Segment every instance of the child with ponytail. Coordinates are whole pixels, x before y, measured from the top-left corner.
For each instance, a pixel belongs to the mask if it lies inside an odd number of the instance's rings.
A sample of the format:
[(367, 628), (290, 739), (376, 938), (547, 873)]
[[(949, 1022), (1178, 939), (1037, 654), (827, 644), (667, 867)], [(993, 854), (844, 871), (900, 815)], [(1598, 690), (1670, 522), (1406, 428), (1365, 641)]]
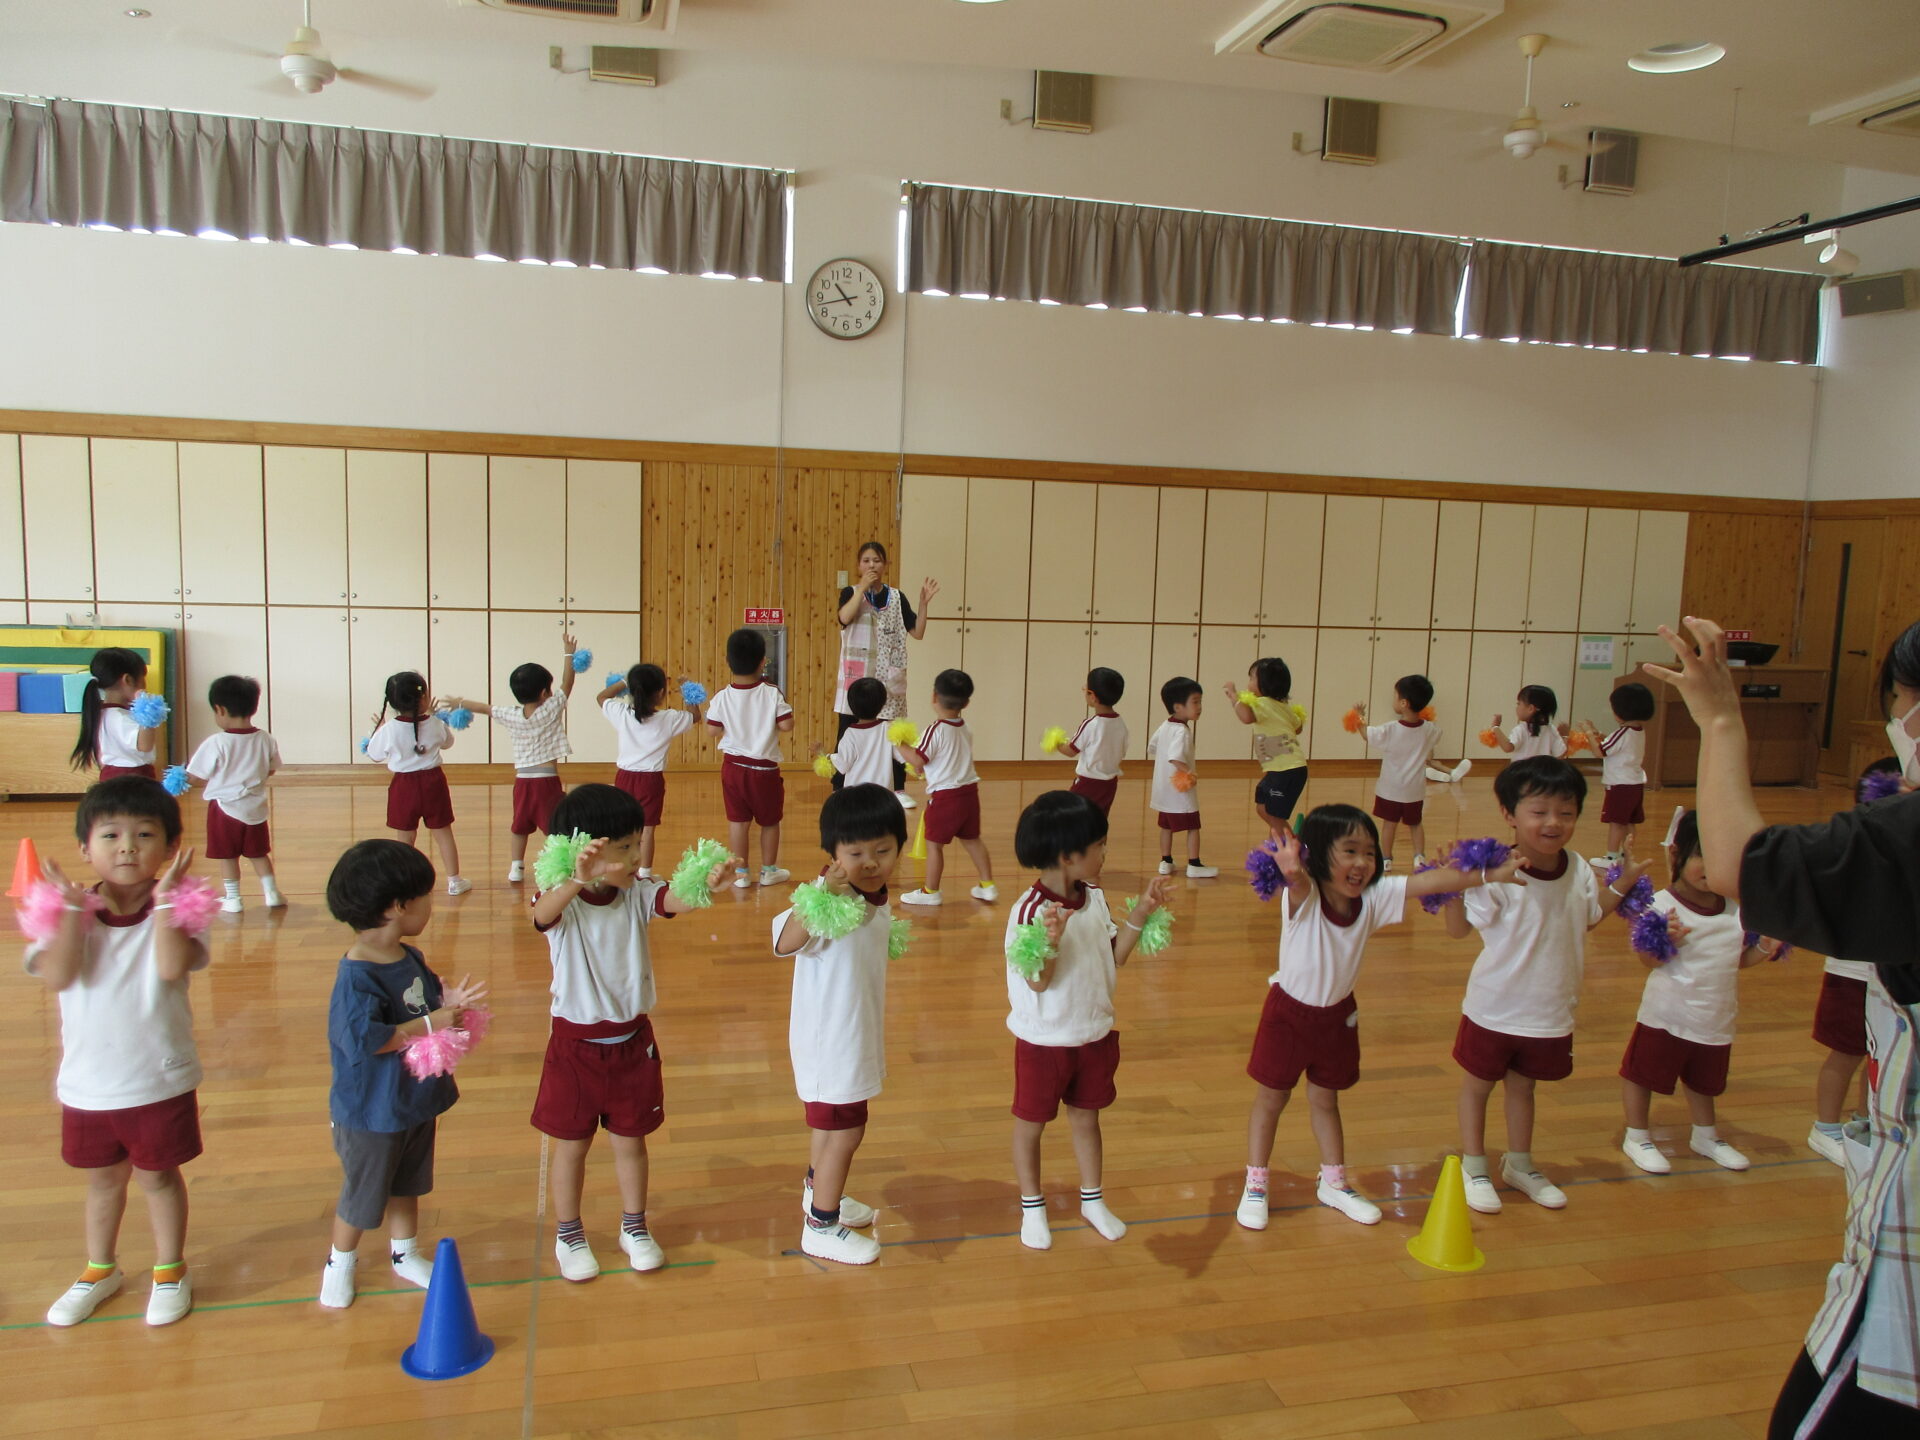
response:
[[(154, 763), (158, 727), (166, 717), (165, 701), (143, 696), (148, 664), (136, 651), (111, 646), (96, 651), (89, 664), (90, 677), (83, 691), (80, 732), (70, 757), (74, 770), (98, 766), (100, 781), (126, 776), (158, 779)], [(135, 712), (135, 701), (144, 701), (139, 716)]]
[(665, 708), (668, 679), (661, 666), (639, 662), (628, 670), (624, 679), (612, 678), (596, 699), (616, 735), (618, 750), (614, 786), (635, 798), (645, 817), (638, 844), (638, 878), (652, 879), (656, 831), (662, 819), (666, 786), (664, 770), (672, 742), (699, 722), (699, 703), (686, 698), (701, 692), (684, 675), (679, 682), (685, 708)]
[(423, 823), (432, 839), (448, 876), (447, 893), (455, 897), (473, 888), (460, 873), (458, 850), (451, 830), (454, 814), (440, 755), (454, 743), (454, 731), (432, 711), (426, 679), (417, 672), (399, 672), (386, 680), (383, 705), (364, 750), (369, 759), (386, 764), (391, 772), (386, 819), (393, 838), (412, 846)]

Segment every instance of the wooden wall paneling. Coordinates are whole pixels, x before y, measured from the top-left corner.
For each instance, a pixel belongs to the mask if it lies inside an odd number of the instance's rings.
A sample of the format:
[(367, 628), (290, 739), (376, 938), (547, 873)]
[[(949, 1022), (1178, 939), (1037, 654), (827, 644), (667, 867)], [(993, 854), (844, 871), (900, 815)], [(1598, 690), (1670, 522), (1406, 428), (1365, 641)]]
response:
[(1236, 691), (1247, 686), (1247, 670), (1262, 653), (1260, 630), (1251, 625), (1202, 625), (1195, 678), (1202, 684), (1205, 699), (1201, 719), (1195, 728), (1195, 757), (1208, 760), (1245, 759), (1252, 758), (1252, 730), (1238, 722), (1224, 689), (1230, 683)]
[(85, 438), (23, 434), (19, 439), (26, 590), (29, 599), (83, 601), (90, 605), (95, 595), (95, 584), (89, 445)]
[(1473, 622), (1480, 550), (1481, 505), (1477, 502), (1447, 500), (1439, 503), (1436, 534), (1433, 606), (1429, 622), (1434, 630), (1468, 630)]
[(181, 591), (177, 446), (172, 441), (96, 439), (90, 445), (96, 593), (102, 601), (157, 603), (179, 600)]
[(1920, 516), (1894, 516), (1883, 521), (1883, 543), (1880, 611), (1871, 648), (1871, 657), (1878, 665), (1894, 641), (1910, 626), (1920, 621)]
[(504, 610), (563, 609), (566, 579), (566, 462), (561, 459), (496, 456), (490, 458), (488, 493), (489, 525), (488, 573), (490, 605)]
[(1589, 512), (1582, 570), (1578, 627), (1589, 634), (1624, 632), (1630, 628), (1634, 597), (1634, 564), (1640, 515), (1636, 510), (1594, 510)]
[(269, 607), (267, 614), (268, 681), (273, 699), (273, 731), (285, 764), (343, 764), (358, 758), (358, 741), (370, 733), (374, 706), (362, 714), (352, 711), (348, 688), (340, 683), (349, 666), (348, 611), (343, 607), (276, 607)]
[(21, 491), (19, 438), (15, 433), (0, 434), (0, 596), (24, 600), (26, 593), (26, 573)]
[(1585, 549), (1587, 512), (1581, 507), (1535, 506), (1527, 596), (1526, 621), (1532, 631), (1572, 632), (1578, 627), (1582, 585), (1582, 566)]
[[(1434, 708), (1442, 734), (1435, 754), (1450, 761), (1472, 754), (1485, 754), (1484, 749), (1476, 746), (1474, 738), (1492, 716), (1473, 713), (1469, 708), (1469, 683), (1473, 633), (1462, 630), (1436, 630), (1429, 633), (1427, 673), (1435, 688)], [(1502, 704), (1499, 711), (1511, 717), (1511, 701)]]
[[(1678, 612), (1716, 620), (1727, 627), (1752, 629), (1755, 639), (1782, 645), (1782, 658), (1787, 658), (1795, 639), (1795, 604), (1799, 575), (1799, 554), (1805, 532), (1804, 517), (1694, 513), (1685, 526), (1685, 560)], [(1649, 631), (1678, 617), (1634, 615), (1636, 631)], [(1648, 535), (1651, 516), (1643, 516), (1642, 533)], [(1809, 663), (1826, 663), (1809, 652)]]
[(1126, 685), (1116, 709), (1128, 727), (1128, 760), (1143, 760), (1147, 741), (1161, 716), (1153, 670), (1153, 627), (1145, 624), (1118, 624), (1101, 621), (1092, 626), (1089, 668), (1104, 666), (1118, 671)]
[(1032, 491), (1032, 530), (1038, 549), (1031, 562), (1028, 617), (1036, 621), (1091, 621), (1093, 600), (1097, 492), (1070, 482), (1035, 482)]
[(268, 599), (276, 605), (345, 606), (348, 594), (345, 450), (275, 447), (263, 451), (263, 465)]
[(181, 442), (178, 454), (180, 551), (183, 599), (189, 606), (230, 605), (263, 605), (266, 599), (266, 552), (262, 450), (259, 446)]
[(1262, 607), (1267, 498), (1257, 492), (1222, 490), (1207, 492), (1202, 587), (1201, 619), (1205, 624), (1241, 627), (1256, 624)]
[(1368, 703), (1372, 687), (1374, 632), (1369, 629), (1324, 627), (1318, 632), (1313, 685), (1316, 704), (1309, 717), (1313, 758), (1360, 760), (1368, 753), (1362, 736), (1346, 733), (1342, 718), (1355, 704)]
[(1389, 499), (1382, 501), (1374, 623), (1385, 628), (1428, 630), (1433, 606), (1433, 585), (1436, 556), (1438, 503), (1432, 500)]
[[(1053, 760), (1042, 748), (1042, 736), (1049, 726), (1060, 726), (1072, 733), (1088, 711), (1084, 695), (1090, 645), (1090, 625), (1083, 621), (1033, 621), (1027, 626), (1025, 713), (1022, 735), (1022, 758), (1029, 760)], [(1061, 785), (1070, 784), (1070, 768)], [(994, 704), (992, 697), (985, 697), (983, 704)]]
[(1310, 626), (1318, 625), (1322, 543), (1324, 535), (1326, 497), (1318, 495), (1271, 493), (1266, 496), (1267, 506), (1261, 600), (1259, 619), (1263, 625)]
[(1099, 485), (1095, 521), (1094, 619), (1096, 623), (1151, 622), (1155, 617), (1154, 580), (1159, 533), (1160, 490), (1155, 486)]
[[(514, 703), (510, 690), (492, 690), (489, 660), (489, 616), (482, 610), (443, 609), (428, 612), (428, 677), (440, 694), (451, 694), (506, 706)], [(494, 725), (484, 717), (477, 717), (452, 750), (446, 753), (445, 763), (450, 766), (489, 763), (493, 758)], [(588, 694), (598, 692), (598, 679), (591, 673), (579, 677), (575, 694), (593, 682)], [(511, 742), (501, 738), (501, 763), (512, 763)], [(559, 676), (559, 655), (542, 661)]]
[(1381, 501), (1375, 497), (1329, 496), (1326, 502), (1325, 523), (1319, 584), (1319, 621), (1322, 626), (1350, 629), (1371, 629), (1375, 619), (1382, 519)]
[(181, 710), (184, 714), (189, 757), (193, 748), (218, 730), (207, 702), (207, 689), (214, 679), (234, 673), (253, 678), (262, 685), (261, 703), (254, 724), (270, 731), (274, 730), (267, 641), (267, 609), (262, 605), (214, 605), (195, 602), (187, 605), (181, 618)]
[(485, 456), (437, 453), (427, 455), (427, 505), (426, 528), (428, 598), (431, 606), (443, 608), (486, 609), (489, 603), (489, 534), (490, 520), (488, 460)]
[(346, 459), (349, 606), (392, 608), (424, 608), (427, 603), (427, 456), (417, 453), (349, 450)]
[(1155, 565), (1154, 618), (1157, 622), (1193, 625), (1199, 620), (1202, 571), (1204, 561), (1206, 492), (1169, 488), (1161, 492)]
[(640, 537), (642, 522), (643, 469), (638, 462), (567, 460), (566, 588), (568, 610), (631, 613), (639, 611), (643, 586)]

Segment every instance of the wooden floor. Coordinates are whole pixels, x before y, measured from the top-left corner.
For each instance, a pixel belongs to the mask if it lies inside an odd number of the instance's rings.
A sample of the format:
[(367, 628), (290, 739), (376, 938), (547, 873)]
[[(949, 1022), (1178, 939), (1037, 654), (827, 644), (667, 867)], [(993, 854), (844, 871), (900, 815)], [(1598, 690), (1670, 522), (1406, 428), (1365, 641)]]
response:
[[(194, 980), (207, 1154), (190, 1167), (196, 1313), (165, 1331), (141, 1323), (151, 1245), (136, 1192), (121, 1247), (134, 1281), (92, 1323), (58, 1332), (39, 1321), (81, 1262), (81, 1187), (58, 1160), (56, 1003), (17, 972), (0, 1023), (2, 1431), (12, 1435), (269, 1436), (273, 1435), (791, 1437), (818, 1435), (1300, 1437), (1756, 1436), (1840, 1248), (1842, 1175), (1806, 1150), (1817, 1050), (1808, 1037), (1819, 963), (1808, 955), (1748, 972), (1722, 1128), (1755, 1162), (1737, 1176), (1686, 1153), (1683, 1104), (1655, 1107), (1676, 1174), (1645, 1178), (1621, 1157), (1618, 1067), (1643, 973), (1613, 921), (1591, 942), (1574, 1077), (1542, 1089), (1536, 1155), (1572, 1198), (1552, 1214), (1509, 1192), (1504, 1214), (1475, 1220), (1487, 1266), (1469, 1277), (1424, 1270), (1405, 1253), (1455, 1133), (1451, 1037), (1474, 948), (1422, 914), (1374, 939), (1360, 983), (1366, 1076), (1344, 1105), (1353, 1172), (1388, 1217), (1365, 1229), (1313, 1203), (1314, 1148), (1303, 1112), (1282, 1117), (1270, 1230), (1234, 1226), (1250, 1085), (1243, 1068), (1276, 947), (1277, 915), (1246, 887), (1239, 864), (1256, 836), (1247, 781), (1201, 783), (1212, 882), (1177, 882), (1175, 947), (1122, 972), (1120, 1100), (1105, 1116), (1107, 1199), (1132, 1229), (1111, 1245), (1079, 1225), (1065, 1126), (1046, 1140), (1053, 1251), (1022, 1249), (1008, 1151), (1011, 1072), (1001, 948), (1004, 908), (964, 901), (918, 917), (914, 949), (890, 974), (890, 1072), (850, 1189), (878, 1207), (883, 1260), (865, 1271), (822, 1266), (796, 1254), (806, 1139), (786, 1060), (788, 968), (769, 954), (768, 925), (785, 893), (722, 893), (714, 909), (655, 929), (668, 1122), (655, 1139), (651, 1217), (672, 1268), (574, 1286), (556, 1278), (538, 1198), (542, 1140), (526, 1123), (546, 1035), (546, 950), (504, 874), (508, 789), (454, 786), (471, 895), (440, 903), (423, 945), (443, 976), (472, 970), (493, 984), (495, 1032), (460, 1071), (461, 1102), (444, 1120), (423, 1234), (456, 1236), (496, 1358), (473, 1377), (435, 1385), (407, 1379), (397, 1364), (422, 1308), (367, 1245), (360, 1303), (343, 1313), (313, 1303), (338, 1179), (327, 1130), (325, 1008), (343, 935), (320, 901), (327, 869), (349, 839), (382, 833), (383, 788), (300, 786), (275, 791), (273, 820), (289, 910), (249, 909), (217, 924), (212, 970)], [(1117, 804), (1109, 888), (1129, 894), (1154, 846), (1137, 773)], [(1489, 781), (1429, 791), (1433, 841), (1496, 829)], [(986, 783), (987, 835), (1009, 900), (1025, 883), (1010, 854), (1014, 816), (1043, 783)], [(72, 852), (69, 804), (0, 806), (0, 855), (27, 833), (63, 862)], [(722, 826), (713, 778), (675, 778), (664, 835), (672, 849)], [(822, 782), (789, 776), (788, 861), (804, 874)], [(619, 1259), (611, 1172), (597, 1155), (585, 1218), (604, 1261)], [(1808, 819), (1846, 803), (1834, 790), (1765, 792), (1771, 818)], [(1312, 784), (1308, 803), (1363, 798), (1360, 779)], [(1684, 791), (1650, 796), (1651, 835)], [(1575, 847), (1603, 848), (1591, 812)]]

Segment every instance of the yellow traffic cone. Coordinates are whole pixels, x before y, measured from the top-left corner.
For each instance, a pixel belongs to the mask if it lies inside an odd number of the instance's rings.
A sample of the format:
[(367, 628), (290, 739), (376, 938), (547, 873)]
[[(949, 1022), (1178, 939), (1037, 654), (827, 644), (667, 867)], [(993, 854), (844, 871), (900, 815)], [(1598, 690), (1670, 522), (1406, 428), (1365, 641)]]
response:
[(925, 809), (921, 808), (919, 815), (915, 836), (906, 853), (908, 858), (925, 861), (927, 857), (925, 833)]
[(1450, 1154), (1446, 1157), (1437, 1187), (1420, 1234), (1407, 1242), (1407, 1250), (1412, 1257), (1431, 1268), (1458, 1273), (1475, 1271), (1485, 1263), (1485, 1255), (1475, 1246), (1459, 1156)]

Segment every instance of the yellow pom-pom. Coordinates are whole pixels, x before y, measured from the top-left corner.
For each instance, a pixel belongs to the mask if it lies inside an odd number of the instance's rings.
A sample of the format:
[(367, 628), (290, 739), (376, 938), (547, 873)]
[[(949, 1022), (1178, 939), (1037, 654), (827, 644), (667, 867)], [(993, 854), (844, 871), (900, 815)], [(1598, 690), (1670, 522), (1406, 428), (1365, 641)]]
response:
[(918, 746), (920, 738), (920, 728), (909, 719), (897, 719), (888, 726), (887, 737), (889, 743), (899, 745)]
[(1042, 744), (1043, 751), (1048, 754), (1056, 754), (1069, 738), (1068, 733), (1065, 728), (1058, 726), (1050, 726), (1043, 731)]
[(821, 778), (829, 780), (833, 779), (837, 773), (837, 768), (831, 755), (823, 754), (815, 758), (813, 762), (814, 773)]
[(1365, 720), (1358, 707), (1354, 707), (1345, 714), (1342, 721), (1343, 727), (1347, 733), (1356, 734), (1362, 731), (1365, 727)]
[(1259, 697), (1253, 692), (1249, 690), (1241, 690), (1236, 697), (1239, 704), (1251, 708)]

